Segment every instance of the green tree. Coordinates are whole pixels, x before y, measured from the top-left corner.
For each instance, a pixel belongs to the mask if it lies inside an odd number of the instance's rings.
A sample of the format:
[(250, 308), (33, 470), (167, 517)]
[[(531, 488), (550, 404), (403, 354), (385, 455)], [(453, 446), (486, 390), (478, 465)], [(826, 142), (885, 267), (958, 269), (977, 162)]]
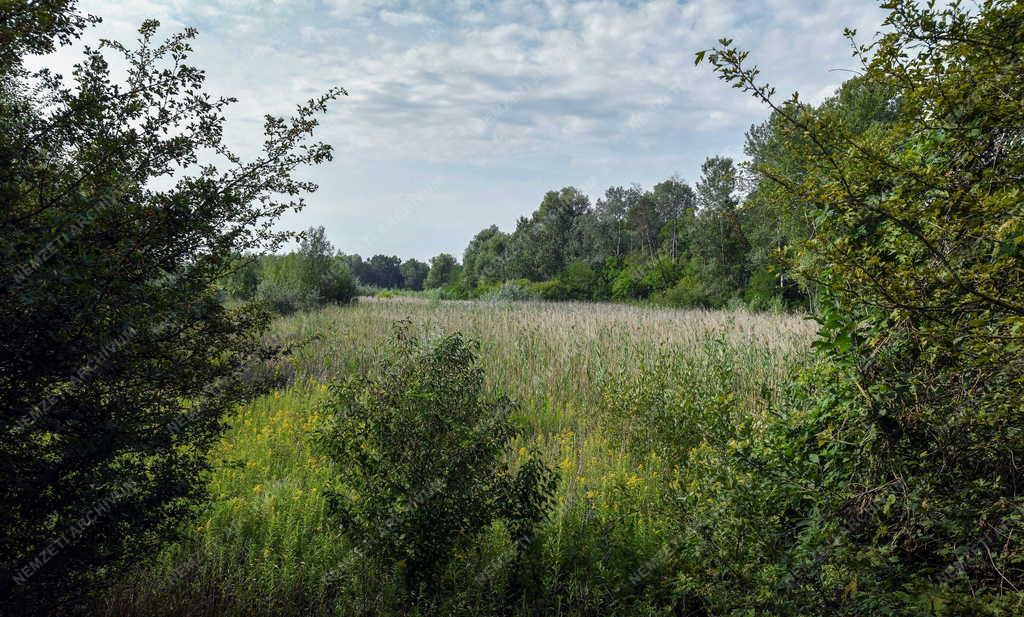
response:
[(432, 289), (442, 287), (452, 284), (455, 280), (458, 273), (458, 263), (452, 255), (445, 253), (441, 253), (431, 259), (430, 265), (430, 269), (425, 281), (425, 288)]
[(1021, 402), (1024, 394), (1024, 211), (1020, 197), (1024, 158), (1019, 122), (1024, 108), (1021, 74), (1024, 54), (1024, 5), (1016, 1), (986, 0), (968, 12), (957, 3), (941, 8), (903, 0), (890, 2), (883, 35), (854, 51), (864, 61), (862, 86), (891, 100), (892, 120), (863, 127), (856, 117), (831, 107), (815, 110), (775, 101), (774, 92), (728, 40), (705, 56), (721, 77), (760, 99), (805, 136), (797, 155), (806, 165), (800, 174), (775, 178), (781, 187), (809, 208), (816, 230), (796, 251), (802, 274), (821, 287), (823, 312), (820, 348), (826, 362), (809, 390), (820, 399), (793, 411), (774, 435), (746, 454), (753, 467), (768, 470), (777, 490), (768, 517), (802, 529), (792, 541), (777, 545), (774, 562), (797, 574), (784, 599), (794, 611), (852, 615), (871, 614), (1015, 615), (1024, 604), (1024, 498), (1020, 493), (1024, 439)]
[(402, 277), (402, 286), (404, 289), (417, 290), (422, 290), (430, 269), (430, 265), (415, 259), (409, 259), (401, 264), (400, 269)]
[(545, 515), (554, 492), (555, 474), (534, 456), (512, 468), (512, 442), (518, 432), (510, 417), (515, 405), (506, 397), (492, 398), (485, 395), (484, 373), (477, 359), (478, 345), (455, 334), (424, 341), (410, 333), (408, 323), (400, 325), (387, 355), (377, 370), (333, 387), (325, 406), (328, 422), (319, 439), (320, 446), (336, 464), (342, 489), (329, 497), (333, 512), (362, 554), (401, 574), (405, 591), (414, 602), (428, 601), (439, 594), (440, 579), (457, 550), (469, 550), (480, 533), (495, 521), (504, 520), (517, 553), (531, 544), (536, 526)]
[(232, 267), (228, 275), (221, 280), (227, 296), (237, 299), (247, 301), (251, 300), (255, 297), (260, 278), (259, 264), (258, 259), (251, 256), (238, 256), (233, 259)]
[(588, 245), (592, 247), (593, 254), (590, 258), (591, 263), (603, 263), (607, 258), (621, 259), (633, 249), (633, 237), (628, 222), (628, 214), (643, 195), (642, 189), (637, 184), (626, 189), (620, 186), (608, 188), (603, 197), (597, 200), (594, 210), (594, 224)]
[(660, 219), (664, 221), (661, 234), (661, 238), (667, 252), (674, 260), (689, 253), (689, 244), (694, 228), (697, 205), (696, 195), (691, 187), (676, 176), (655, 185), (652, 190), (651, 196)]
[(478, 233), (471, 241), (464, 253), (463, 262), (465, 281), (468, 288), (473, 288), (481, 284), (492, 284), (505, 279), (505, 264), (507, 245), (509, 241), (509, 235), (502, 232), (496, 226), (492, 225)]
[(402, 287), (403, 282), (403, 278), (401, 270), (401, 260), (396, 256), (388, 256), (379, 254), (371, 257), (368, 261), (369, 270), (368, 281), (363, 281), (368, 284), (383, 288), (397, 289)]
[[(769, 300), (767, 293), (788, 303), (806, 303), (808, 293), (813, 293), (813, 281), (801, 280), (789, 249), (811, 237), (815, 224), (812, 207), (788, 190), (776, 179), (803, 177), (814, 164), (816, 158), (807, 135), (789, 122), (778, 112), (773, 112), (768, 120), (751, 128), (746, 137), (745, 152), (750, 159), (746, 165), (747, 181), (751, 189), (741, 208), (742, 227), (751, 245), (748, 260), (752, 275), (757, 277), (760, 289), (750, 299), (756, 303)], [(851, 135), (858, 135), (879, 124), (893, 121), (898, 99), (894, 92), (884, 90), (880, 84), (866, 82), (863, 77), (855, 77), (844, 83), (836, 94), (816, 108), (801, 103), (783, 104), (786, 113), (828, 113), (841, 118)], [(776, 281), (767, 286), (773, 276)]]
[(299, 277), (307, 305), (311, 306), (326, 303), (348, 303), (355, 297), (356, 291), (353, 278), (347, 267), (335, 258), (333, 245), (326, 239), (324, 226), (310, 227), (301, 237), (298, 253)]
[[(206, 95), (203, 72), (187, 64), (194, 29), (156, 42), (157, 22), (145, 21), (136, 50), (112, 41), (86, 51), (69, 84), (46, 72), (28, 74), (16, 58), (74, 38), (87, 20), (71, 12), (74, 2), (4, 3), (0, 22), (2, 95), (0, 99), (0, 278), (0, 473), (6, 479), (0, 497), (0, 613), (14, 615), (87, 612), (88, 597), (151, 552), (191, 514), (204, 489), (199, 475), (207, 465), (206, 448), (220, 433), (222, 416), (253, 391), (240, 377), (244, 368), (269, 351), (259, 341), (269, 316), (253, 305), (228, 308), (220, 302), (215, 284), (231, 270), (236, 255), (277, 247), (286, 237), (269, 226), (281, 213), (303, 206), (301, 195), (317, 187), (293, 177), (295, 169), (330, 159), (330, 147), (308, 141), (326, 104), (343, 91), (335, 90), (300, 107), (292, 119), (267, 116), (263, 154), (249, 162), (231, 154), (221, 140), (225, 110), (231, 101)], [(126, 81), (117, 81), (108, 68), (109, 55), (126, 66)]]
[(550, 280), (563, 270), (566, 264), (584, 253), (584, 240), (580, 220), (589, 210), (589, 198), (573, 187), (566, 187), (558, 191), (547, 192), (540, 206), (529, 219), (521, 218), (509, 241), (508, 274), (515, 278), (528, 278), (532, 280)]
[(666, 222), (663, 217), (664, 213), (658, 208), (658, 204), (650, 192), (645, 192), (633, 204), (627, 215), (630, 228), (634, 233), (645, 256), (649, 257), (654, 255), (659, 247), (659, 239), (662, 228)]
[(700, 269), (704, 287), (715, 304), (721, 305), (734, 296), (745, 286), (748, 273), (746, 258), (749, 244), (743, 231), (738, 211), (739, 202), (737, 198), (738, 178), (736, 167), (731, 159), (717, 156), (706, 159), (702, 167), (702, 175), (697, 185), (696, 192), (699, 208), (693, 244), (694, 254), (701, 260)]

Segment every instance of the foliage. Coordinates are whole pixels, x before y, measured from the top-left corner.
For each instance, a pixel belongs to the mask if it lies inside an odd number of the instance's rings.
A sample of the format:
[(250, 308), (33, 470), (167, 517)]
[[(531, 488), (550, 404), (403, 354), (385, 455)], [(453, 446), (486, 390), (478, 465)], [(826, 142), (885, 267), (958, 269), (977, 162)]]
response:
[[(263, 155), (247, 163), (229, 152), (221, 140), (225, 110), (231, 101), (206, 95), (203, 72), (187, 64), (194, 29), (157, 41), (157, 22), (144, 22), (135, 50), (112, 41), (86, 51), (69, 84), (48, 71), (31, 74), (6, 56), (44, 50), (73, 38), (87, 20), (69, 12), (74, 2), (5, 3), (0, 111), (0, 297), (0, 407), (0, 471), (6, 480), (0, 503), (1, 613), (26, 614), (87, 612), (86, 599), (170, 537), (202, 496), (206, 449), (219, 435), (222, 417), (253, 390), (242, 376), (251, 362), (272, 352), (259, 338), (269, 319), (257, 306), (226, 307), (220, 301), (214, 284), (228, 273), (237, 255), (278, 245), (286, 237), (270, 227), (280, 213), (303, 206), (301, 195), (317, 187), (293, 177), (295, 168), (330, 160), (330, 147), (308, 141), (326, 104), (343, 91), (337, 89), (298, 108), (294, 118), (266, 117)], [(126, 68), (125, 82), (114, 79), (107, 62), (122, 62)]]
[(551, 280), (562, 270), (568, 262), (574, 259), (582, 248), (583, 236), (579, 223), (581, 219), (589, 210), (589, 199), (573, 187), (566, 187), (558, 191), (550, 191), (545, 194), (540, 206), (529, 219), (523, 217), (518, 221), (516, 229), (508, 240), (507, 268), (506, 273), (509, 278), (524, 278), (535, 281)]
[(428, 264), (419, 261), (415, 259), (408, 259), (402, 263), (400, 268), (402, 277), (402, 288), (416, 291), (424, 289), (425, 282), (430, 268)]
[[(768, 103), (782, 120), (803, 133), (800, 174), (767, 169), (785, 191), (808, 207), (816, 234), (797, 246), (801, 274), (821, 288), (823, 306), (821, 352), (829, 362), (815, 388), (761, 448), (751, 445), (750, 458), (793, 489), (786, 498), (774, 497), (768, 516), (801, 523), (802, 532), (761, 566), (801, 573), (785, 591), (788, 606), (834, 614), (1007, 614), (1020, 611), (1024, 581), (1019, 457), (1024, 453), (1020, 401), (1024, 399), (1022, 348), (1024, 261), (1020, 252), (1023, 212), (1019, 200), (1022, 157), (1019, 129), (1024, 8), (1019, 3), (991, 0), (968, 12), (956, 4), (943, 8), (903, 1), (888, 3), (887, 31), (870, 45), (854, 47), (865, 66), (858, 92), (889, 96), (888, 121), (881, 124), (830, 105), (812, 111), (795, 102), (781, 106), (729, 41), (706, 56), (720, 76)], [(736, 594), (745, 583), (730, 579)]]
[[(537, 528), (537, 541), (518, 554), (503, 522), (486, 528), (470, 549), (458, 552), (442, 577), (436, 615), (626, 614), (695, 613), (698, 606), (675, 599), (673, 585), (683, 547), (671, 527), (681, 514), (671, 506), (686, 489), (670, 462), (668, 445), (681, 435), (700, 436), (704, 429), (683, 419), (721, 417), (721, 427), (746, 414), (765, 418), (765, 390), (776, 392), (802, 363), (815, 326), (799, 316), (707, 311), (680, 311), (621, 304), (531, 302), (510, 304), (408, 301), (400, 296), (347, 307), (331, 306), (278, 319), (272, 329), (278, 339), (309, 341), (288, 357), (286, 374), (295, 375), (290, 386), (241, 407), (228, 418), (229, 430), (212, 453), (211, 501), (184, 541), (168, 548), (154, 567), (138, 572), (112, 600), (108, 615), (252, 616), (265, 615), (408, 614), (410, 610), (394, 572), (356, 554), (353, 544), (328, 513), (324, 493), (337, 488), (338, 467), (314, 447), (328, 381), (378, 370), (396, 319), (411, 318), (420, 340), (436, 340), (434, 332), (460, 330), (480, 344), (479, 360), (488, 392), (514, 394), (521, 434), (509, 451), (514, 468), (537, 455), (555, 470), (559, 477), (554, 509)], [(651, 425), (655, 417), (670, 421), (680, 409), (692, 410), (673, 425)]]
[(427, 289), (433, 289), (453, 284), (457, 280), (459, 265), (455, 258), (451, 254), (443, 253), (431, 259), (430, 268), (424, 284)]
[[(534, 296), (554, 300), (651, 300), (658, 303), (683, 306), (700, 305), (723, 307), (749, 297), (753, 307), (791, 306), (797, 309), (806, 298), (794, 277), (762, 278), (757, 283), (774, 287), (745, 294), (753, 266), (786, 268), (775, 255), (789, 243), (772, 234), (779, 209), (766, 208), (768, 191), (752, 179), (760, 205), (747, 206), (739, 201), (740, 175), (732, 160), (714, 156), (705, 162), (697, 192), (676, 176), (668, 179), (645, 191), (638, 186), (609, 188), (592, 208), (586, 196), (572, 186), (547, 193), (538, 209), (529, 217), (520, 217), (514, 232), (506, 235), (493, 225), (478, 233), (464, 252), (464, 279), (449, 288), (459, 297), (478, 297), (492, 292), (502, 281), (527, 280)], [(772, 125), (757, 130), (757, 139), (777, 140), (778, 126)], [(678, 287), (672, 299), (667, 290)]]
[(279, 314), (287, 314), (299, 310), (307, 310), (329, 303), (346, 304), (351, 302), (357, 297), (357, 288), (345, 260), (334, 255), (333, 246), (326, 240), (323, 227), (312, 227), (301, 236), (298, 250), (284, 255), (263, 255), (257, 258), (241, 258), (238, 266), (223, 283), (225, 290), (234, 298), (240, 300), (255, 299), (267, 308)]
[[(652, 296), (652, 301), (656, 304), (677, 307), (699, 307), (713, 304), (696, 270), (692, 264), (687, 264), (687, 268), (677, 280), (673, 286)], [(764, 307), (755, 305), (751, 301), (747, 304), (755, 309), (763, 309)]]
[(337, 466), (341, 489), (331, 497), (332, 510), (361, 555), (379, 561), (387, 568), (398, 566), (411, 599), (436, 594), (440, 578), (457, 550), (471, 546), (478, 534), (498, 520), (503, 520), (517, 546), (527, 546), (546, 511), (555, 480), (540, 460), (528, 459), (515, 471), (509, 465), (508, 449), (518, 433), (510, 416), (515, 407), (507, 398), (489, 399), (483, 392), (483, 373), (478, 363), (476, 345), (454, 334), (429, 341), (416, 338), (406, 326), (400, 326), (391, 342), (391, 349), (379, 370), (333, 387), (324, 408), (328, 418), (320, 445)]
[(504, 280), (506, 270), (505, 259), (509, 237), (493, 225), (483, 230), (476, 235), (465, 250), (463, 259), (464, 273), (466, 284), (471, 287), (490, 284)]

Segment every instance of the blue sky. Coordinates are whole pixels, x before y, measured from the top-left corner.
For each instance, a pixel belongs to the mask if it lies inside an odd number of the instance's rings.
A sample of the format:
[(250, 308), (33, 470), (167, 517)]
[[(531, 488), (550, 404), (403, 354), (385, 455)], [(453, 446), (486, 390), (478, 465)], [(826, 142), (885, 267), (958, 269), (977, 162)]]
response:
[[(856, 65), (841, 30), (849, 25), (866, 38), (878, 29), (883, 14), (874, 1), (854, 0), (521, 1), (251, 0), (82, 0), (81, 9), (105, 19), (89, 36), (134, 40), (134, 31), (147, 16), (160, 19), (167, 33), (190, 24), (201, 31), (192, 62), (208, 71), (210, 91), (239, 98), (229, 115), (228, 141), (243, 155), (258, 151), (263, 113), (287, 114), (296, 104), (338, 84), (351, 93), (333, 107), (319, 136), (335, 146), (335, 161), (305, 175), (321, 184), (305, 211), (287, 216), (280, 225), (293, 230), (323, 224), (332, 243), (345, 252), (384, 253), (424, 259), (443, 251), (460, 255), (473, 234), (492, 223), (509, 231), (517, 218), (535, 209), (546, 191), (574, 184), (595, 199), (610, 185), (637, 183), (647, 187), (676, 173), (692, 183), (704, 157), (718, 153), (741, 158), (744, 131), (767, 116), (764, 107), (714, 79), (707, 67), (693, 67), (693, 54), (725, 35), (751, 51), (751, 57), (783, 94), (795, 90), (815, 102), (831, 93)], [(77, 56), (74, 49), (64, 49), (41, 63), (66, 70)]]

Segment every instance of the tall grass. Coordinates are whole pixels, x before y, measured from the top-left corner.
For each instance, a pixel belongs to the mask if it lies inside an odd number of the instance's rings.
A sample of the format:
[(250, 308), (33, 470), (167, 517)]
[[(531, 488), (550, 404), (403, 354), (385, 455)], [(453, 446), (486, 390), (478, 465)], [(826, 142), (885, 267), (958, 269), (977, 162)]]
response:
[[(323, 492), (333, 487), (333, 472), (308, 444), (317, 423), (317, 403), (326, 382), (370, 367), (381, 352), (381, 342), (402, 319), (424, 334), (458, 331), (478, 340), (488, 388), (509, 394), (517, 402), (524, 435), (517, 448), (538, 450), (560, 474), (557, 505), (542, 531), (543, 547), (537, 574), (552, 611), (568, 614), (596, 614), (637, 585), (637, 573), (658, 570), (651, 562), (666, 543), (663, 504), (679, 491), (679, 470), (670, 465), (671, 448), (696, 447), (706, 436), (683, 434), (692, 423), (680, 422), (680, 434), (652, 434), (652, 425), (665, 432), (664, 414), (715, 414), (757, 418), (804, 361), (814, 325), (800, 316), (650, 308), (614, 304), (453, 302), (398, 298), (364, 300), (357, 305), (289, 316), (276, 322), (273, 334), (297, 347), (283, 367), (291, 385), (238, 410), (213, 454), (209, 505), (182, 541), (114, 595), (109, 606), (113, 614), (179, 615), (330, 614), (337, 610), (369, 613), (386, 611), (387, 580), (354, 561), (343, 534), (329, 523)], [(451, 612), (489, 613), (502, 572), (498, 534), (479, 554), (465, 556), (451, 576), (460, 594)]]

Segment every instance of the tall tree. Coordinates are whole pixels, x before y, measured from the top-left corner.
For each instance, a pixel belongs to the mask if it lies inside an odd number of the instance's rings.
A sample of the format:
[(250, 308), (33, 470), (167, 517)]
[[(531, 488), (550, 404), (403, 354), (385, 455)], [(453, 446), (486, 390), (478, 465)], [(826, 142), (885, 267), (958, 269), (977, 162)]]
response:
[(710, 290), (718, 303), (723, 303), (741, 290), (745, 283), (748, 271), (746, 260), (749, 244), (741, 226), (736, 195), (738, 184), (737, 170), (731, 159), (717, 156), (706, 159), (702, 166), (702, 175), (697, 185), (696, 192), (699, 211), (693, 251), (702, 263), (706, 287)]
[[(272, 231), (272, 222), (283, 212), (303, 206), (301, 195), (317, 187), (293, 177), (295, 169), (330, 159), (330, 147), (309, 141), (319, 112), (342, 91), (335, 90), (300, 107), (292, 119), (267, 116), (263, 154), (248, 163), (229, 152), (221, 139), (227, 100), (205, 94), (203, 72), (187, 64), (194, 29), (157, 43), (158, 22), (144, 22), (136, 50), (111, 41), (86, 52), (69, 85), (50, 73), (29, 74), (16, 59), (20, 54), (45, 50), (76, 35), (87, 20), (71, 12), (73, 2), (4, 3), (0, 17), (0, 82), (0, 343), (0, 508), (0, 613), (14, 615), (87, 612), (87, 597), (150, 552), (188, 516), (203, 491), (200, 474), (207, 464), (206, 450), (221, 430), (221, 418), (251, 391), (240, 375), (252, 358), (266, 352), (259, 339), (268, 317), (255, 306), (224, 307), (214, 284), (231, 270), (238, 254), (277, 247), (288, 236)], [(126, 66), (126, 80), (120, 83), (108, 68), (111, 55)]]
[(817, 157), (813, 150), (813, 144), (807, 134), (785, 120), (784, 115), (828, 113), (841, 120), (851, 134), (861, 134), (893, 121), (898, 103), (896, 93), (880, 84), (867, 82), (863, 77), (855, 77), (844, 83), (835, 95), (829, 98), (817, 108), (799, 102), (783, 104), (783, 113), (773, 112), (768, 120), (752, 127), (747, 133), (744, 150), (750, 161), (745, 166), (747, 183), (751, 189), (740, 210), (744, 231), (751, 244), (748, 260), (752, 272), (762, 276), (774, 276), (773, 293), (791, 301), (801, 301), (804, 296), (802, 288), (813, 294), (814, 283), (805, 279), (797, 286), (798, 270), (792, 261), (793, 253), (790, 249), (810, 238), (815, 224), (813, 207), (784, 187), (778, 180), (804, 177), (813, 166)]
[(429, 289), (442, 287), (450, 284), (454, 282), (457, 274), (458, 266), (458, 262), (452, 255), (445, 253), (441, 253), (431, 259), (429, 272), (425, 281), (425, 287)]
[(595, 222), (594, 239), (589, 243), (601, 257), (596, 261), (601, 262), (609, 256), (619, 260), (632, 250), (631, 230), (628, 223), (628, 214), (643, 195), (642, 189), (637, 185), (633, 185), (628, 188), (617, 186), (608, 188), (603, 197), (597, 200), (594, 210)]
[(388, 256), (380, 254), (371, 257), (368, 262), (371, 280), (367, 283), (373, 285), (383, 288), (397, 289), (403, 286), (403, 276), (400, 268), (401, 264), (400, 258), (396, 256)]
[(400, 268), (402, 277), (402, 286), (404, 289), (417, 290), (422, 290), (430, 269), (430, 265), (415, 259), (411, 258), (402, 263)]
[(505, 276), (505, 263), (507, 246), (509, 239), (509, 235), (502, 232), (496, 226), (492, 225), (478, 233), (471, 241), (464, 252), (463, 263), (465, 280), (467, 287), (472, 288), (480, 284), (488, 284), (503, 280)]
[(638, 239), (645, 256), (653, 256), (658, 249), (658, 240), (665, 221), (656, 201), (650, 192), (645, 192), (632, 205), (628, 213), (628, 223)]
[(668, 254), (674, 259), (686, 254), (689, 248), (689, 237), (693, 231), (697, 206), (695, 193), (691, 187), (680, 179), (675, 176), (653, 186), (651, 196), (659, 219), (663, 222), (662, 235), (668, 246)]
[(579, 222), (581, 217), (589, 211), (589, 198), (573, 187), (566, 187), (558, 191), (548, 191), (540, 206), (529, 219), (521, 218), (509, 242), (509, 269), (514, 275), (537, 280), (553, 279), (569, 262), (584, 253), (584, 240)]

